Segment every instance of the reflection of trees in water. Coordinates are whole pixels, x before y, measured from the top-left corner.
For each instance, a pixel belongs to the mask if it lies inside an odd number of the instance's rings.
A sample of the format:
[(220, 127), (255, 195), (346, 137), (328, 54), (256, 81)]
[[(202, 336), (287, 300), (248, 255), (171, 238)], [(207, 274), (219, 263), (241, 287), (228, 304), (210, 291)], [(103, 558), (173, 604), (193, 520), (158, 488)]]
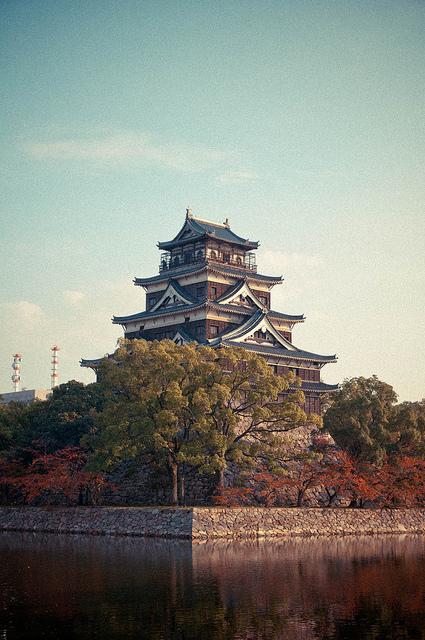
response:
[[(425, 538), (397, 537), (373, 538), (366, 537), (275, 542), (241, 543), (208, 545), (208, 554), (195, 547), (193, 552), (195, 575), (210, 571), (217, 577), (222, 601), (230, 605), (242, 629), (247, 625), (256, 630), (258, 638), (274, 637), (307, 639), (352, 638), (425, 638), (424, 608), (425, 604)], [(275, 635), (267, 635), (267, 629), (260, 626), (273, 623)], [(356, 628), (364, 620), (362, 633), (357, 635)], [(388, 635), (388, 624), (392, 625), (394, 635)], [(371, 635), (365, 632), (370, 623)], [(250, 618), (249, 612), (254, 612), (254, 619)], [(350, 621), (356, 621), (352, 627)]]
[(193, 544), (186, 541), (172, 541), (1, 533), (0, 538), (0, 628), (16, 629), (8, 637), (85, 638), (192, 639), (237, 640), (249, 639), (321, 640), (349, 638), (425, 638), (424, 612), (425, 580), (425, 539), (420, 537), (348, 538), (270, 542), (245, 542)]

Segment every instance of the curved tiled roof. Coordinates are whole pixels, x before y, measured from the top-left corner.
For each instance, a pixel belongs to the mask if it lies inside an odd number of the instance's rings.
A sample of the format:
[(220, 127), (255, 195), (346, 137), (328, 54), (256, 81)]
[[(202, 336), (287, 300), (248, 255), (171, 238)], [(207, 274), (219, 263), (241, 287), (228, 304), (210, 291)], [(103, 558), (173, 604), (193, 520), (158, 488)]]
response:
[(322, 382), (309, 382), (303, 381), (302, 384), (301, 389), (304, 391), (328, 392), (333, 392), (339, 389), (339, 384), (329, 384)]
[(177, 271), (165, 271), (155, 276), (143, 278), (135, 277), (133, 281), (136, 286), (143, 286), (163, 281), (167, 281), (172, 278), (177, 278), (184, 275), (195, 274), (208, 270), (223, 275), (229, 275), (233, 277), (245, 278), (248, 280), (255, 280), (261, 282), (266, 282), (280, 284), (283, 280), (282, 276), (268, 276), (226, 265), (221, 265), (217, 263), (204, 261), (206, 262), (191, 265), (186, 268), (181, 268)]
[[(216, 223), (191, 216), (188, 216), (182, 228), (173, 240), (158, 243), (158, 247), (165, 250), (169, 249), (184, 242), (190, 242), (203, 237), (207, 237), (243, 246), (250, 249), (256, 249), (258, 246), (258, 242), (254, 242), (239, 236), (232, 231), (227, 223), (222, 224)], [(190, 229), (194, 234), (186, 238), (182, 237), (182, 233), (185, 228)]]
[(240, 278), (244, 278), (248, 280), (255, 280), (259, 281), (268, 282), (281, 283), (283, 279), (282, 276), (269, 276), (256, 273), (255, 272), (227, 265), (215, 263), (208, 263), (208, 269), (212, 271), (216, 272), (220, 274), (228, 274), (232, 276), (239, 276)]
[(287, 314), (272, 310), (268, 311), (268, 316), (271, 318), (279, 318), (294, 322), (304, 322), (305, 318), (304, 314), (298, 315), (293, 315)]
[[(113, 324), (121, 324), (136, 320), (149, 318), (161, 315), (172, 314), (178, 312), (190, 312), (203, 306), (207, 306), (211, 309), (221, 312), (226, 312), (244, 315), (257, 319), (261, 316), (262, 312), (256, 308), (251, 308), (240, 305), (236, 305), (219, 303), (215, 300), (209, 300), (204, 297), (203, 299), (197, 299), (191, 295), (194, 304), (186, 305), (178, 305), (161, 309), (154, 311), (143, 311), (126, 316), (113, 316), (112, 320)], [(273, 311), (269, 311), (266, 315), (271, 318), (278, 317), (292, 322), (303, 321), (304, 316), (294, 316)], [(249, 325), (244, 323), (243, 328), (244, 331), (249, 329)]]
[(94, 368), (94, 369), (100, 365), (103, 359), (104, 358), (90, 359), (83, 359), (83, 357), (80, 361), (80, 366), (83, 367), (90, 368)]
[(205, 304), (205, 300), (189, 305), (178, 305), (168, 308), (160, 309), (156, 311), (144, 311), (134, 314), (127, 316), (113, 316), (112, 321), (113, 324), (121, 324), (135, 320), (153, 317), (170, 313), (175, 313), (179, 311), (183, 311), (188, 312), (198, 308)]
[(317, 354), (297, 349), (293, 350), (285, 349), (271, 345), (260, 345), (243, 342), (235, 342), (231, 340), (226, 340), (224, 334), (221, 344), (225, 345), (239, 347), (261, 354), (274, 356), (283, 358), (301, 360), (323, 362), (336, 362), (336, 355), (329, 355), (329, 356)]

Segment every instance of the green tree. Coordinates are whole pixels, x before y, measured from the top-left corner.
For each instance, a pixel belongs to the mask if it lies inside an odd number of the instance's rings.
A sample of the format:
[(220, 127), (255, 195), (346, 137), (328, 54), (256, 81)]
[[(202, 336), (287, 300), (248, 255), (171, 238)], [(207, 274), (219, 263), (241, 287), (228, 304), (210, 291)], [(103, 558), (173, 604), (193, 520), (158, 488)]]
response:
[(214, 350), (208, 347), (199, 347), (194, 344), (179, 346), (168, 340), (148, 342), (140, 340), (131, 342), (124, 341), (113, 357), (103, 361), (98, 375), (109, 401), (108, 405), (96, 421), (97, 429), (94, 437), (86, 439), (93, 451), (91, 469), (111, 469), (124, 460), (140, 461), (149, 457), (153, 462), (166, 465), (172, 481), (172, 504), (183, 500), (186, 469), (195, 467), (201, 474), (219, 472), (221, 483), (227, 465), (232, 462), (243, 466), (259, 459), (270, 464), (280, 455), (282, 447), (278, 435), (306, 421), (306, 416), (301, 407), (304, 399), (299, 389), (287, 394), (294, 377), (275, 376), (264, 360), (241, 349)]
[(381, 464), (385, 459), (388, 449), (394, 444), (396, 437), (392, 422), (394, 415), (397, 396), (392, 386), (381, 381), (375, 375), (369, 378), (359, 377), (344, 381), (341, 388), (335, 396), (335, 400), (324, 416), (324, 426), (339, 446), (347, 451), (356, 459), (360, 461)]
[(88, 385), (72, 380), (55, 388), (51, 396), (47, 401), (37, 402), (27, 406), (20, 417), (21, 428), (14, 442), (15, 446), (24, 447), (31, 447), (35, 441), (39, 447), (45, 453), (50, 453), (68, 446), (78, 446), (83, 435), (89, 433), (93, 427), (95, 414), (102, 410), (105, 399), (102, 387), (97, 383)]
[(404, 402), (397, 405), (394, 410), (391, 422), (391, 427), (395, 439), (395, 443), (391, 448), (390, 452), (398, 454), (416, 456), (425, 458), (425, 399), (417, 402)]
[(99, 376), (109, 399), (109, 404), (97, 421), (97, 431), (94, 437), (86, 439), (93, 449), (91, 468), (111, 470), (122, 461), (139, 461), (148, 459), (154, 464), (167, 466), (172, 484), (172, 504), (184, 502), (186, 470), (188, 466), (196, 468), (199, 473), (212, 473), (218, 469), (219, 461), (217, 447), (209, 420), (210, 402), (205, 389), (205, 383), (215, 366), (213, 360), (202, 356), (194, 345), (177, 346), (170, 340), (147, 342), (142, 340), (135, 342), (123, 342), (112, 358), (105, 360), (100, 367)]
[(25, 411), (25, 407), (21, 404), (13, 402), (6, 404), (0, 404), (0, 452), (8, 449), (13, 446), (13, 444), (18, 435), (21, 425), (22, 416)]
[[(211, 424), (218, 437), (217, 441), (220, 447), (220, 476), (219, 487), (224, 486), (224, 473), (230, 463), (236, 464), (239, 468), (253, 467), (259, 464), (271, 470), (277, 468), (287, 453), (282, 434), (306, 423), (307, 417), (303, 409), (305, 396), (299, 388), (300, 380), (296, 380), (292, 373), (286, 375), (275, 375), (264, 358), (248, 352), (242, 348), (222, 348), (212, 353), (217, 365), (207, 382)], [(320, 421), (316, 415), (316, 422)]]

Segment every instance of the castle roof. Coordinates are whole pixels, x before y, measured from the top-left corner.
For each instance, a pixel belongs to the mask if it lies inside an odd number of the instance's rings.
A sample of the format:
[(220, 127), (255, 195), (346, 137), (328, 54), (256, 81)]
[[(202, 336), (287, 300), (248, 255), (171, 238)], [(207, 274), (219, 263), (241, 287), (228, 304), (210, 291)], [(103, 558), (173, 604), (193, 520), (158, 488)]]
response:
[(304, 314), (297, 315), (293, 315), (280, 312), (274, 310), (270, 310), (268, 314), (270, 318), (282, 319), (287, 320), (293, 322), (304, 322), (305, 318)]
[[(177, 270), (173, 271), (173, 277), (179, 277), (191, 274), (197, 274), (206, 271), (220, 275), (228, 275), (232, 277), (245, 278), (252, 281), (263, 282), (271, 284), (280, 284), (283, 280), (282, 276), (270, 276), (260, 274), (224, 264), (218, 264), (206, 259), (203, 263), (193, 264), (186, 267), (182, 267)], [(145, 286), (161, 282), (165, 282), (170, 279), (170, 273), (166, 271), (155, 276), (143, 278), (135, 277), (133, 281), (136, 286)]]
[(95, 368), (99, 367), (103, 359), (103, 358), (90, 359), (86, 359), (82, 358), (80, 361), (80, 366), (83, 367), (97, 369)]
[(322, 382), (315, 382), (303, 381), (301, 387), (302, 390), (305, 391), (328, 392), (333, 392), (339, 389), (339, 384), (329, 384)]
[(239, 347), (264, 355), (268, 355), (291, 360), (303, 360), (315, 362), (336, 362), (336, 355), (322, 355), (297, 349), (292, 350), (286, 349), (273, 345), (264, 345), (245, 342), (239, 342), (228, 340), (227, 341), (224, 335), (221, 344), (225, 346), (230, 346)]
[(177, 246), (207, 238), (227, 242), (234, 245), (238, 245), (246, 249), (254, 249), (258, 248), (259, 243), (240, 237), (231, 230), (227, 221), (223, 223), (217, 223), (195, 217), (187, 210), (186, 220), (183, 226), (177, 235), (173, 240), (158, 243), (158, 247), (163, 250), (169, 250)]
[(123, 324), (136, 320), (171, 314), (182, 311), (189, 312), (201, 307), (206, 304), (206, 300), (202, 300), (197, 302), (193, 304), (185, 305), (176, 305), (169, 307), (165, 307), (161, 309), (154, 311), (144, 311), (134, 314), (126, 316), (113, 316), (112, 321), (113, 324)]
[[(218, 312), (224, 311), (249, 316), (249, 318), (244, 322), (242, 332), (247, 331), (251, 324), (256, 322), (261, 314), (253, 309), (242, 305), (227, 304), (205, 298), (197, 299), (191, 296), (193, 303), (185, 305), (180, 304), (162, 308), (155, 310), (143, 311), (133, 314), (125, 316), (113, 316), (112, 321), (113, 324), (123, 324), (137, 320), (147, 319), (152, 317), (161, 316), (178, 312), (184, 313), (193, 311), (202, 307), (207, 307)], [(270, 310), (266, 314), (270, 319), (277, 318), (286, 320), (290, 322), (304, 322), (304, 315), (292, 315)]]

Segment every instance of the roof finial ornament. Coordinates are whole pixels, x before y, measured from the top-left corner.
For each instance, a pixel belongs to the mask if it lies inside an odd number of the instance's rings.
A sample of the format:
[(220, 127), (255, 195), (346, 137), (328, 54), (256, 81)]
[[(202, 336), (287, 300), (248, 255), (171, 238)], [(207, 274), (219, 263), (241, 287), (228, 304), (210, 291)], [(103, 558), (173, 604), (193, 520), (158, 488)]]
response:
[(192, 211), (190, 207), (188, 206), (186, 210), (186, 218), (192, 218)]
[(230, 228), (229, 220), (227, 217), (223, 223), (226, 228)]

